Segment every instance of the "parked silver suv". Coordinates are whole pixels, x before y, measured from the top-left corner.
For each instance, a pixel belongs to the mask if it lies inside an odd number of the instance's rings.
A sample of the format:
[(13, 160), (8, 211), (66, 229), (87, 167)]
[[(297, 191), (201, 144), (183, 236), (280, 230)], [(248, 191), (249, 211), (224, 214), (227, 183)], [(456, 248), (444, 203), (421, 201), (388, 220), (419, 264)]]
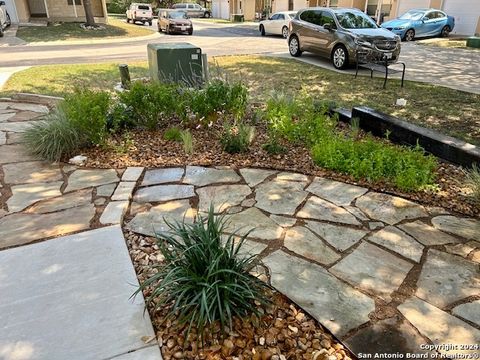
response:
[(6, 6), (4, 1), (0, 1), (0, 37), (3, 37), (4, 33), (4, 31), (7, 27), (11, 25), (11, 21), (8, 13), (6, 10)]
[(197, 17), (210, 18), (211, 15), (210, 10), (207, 9), (202, 7), (198, 4), (194, 3), (177, 3), (172, 6), (173, 9), (185, 11), (189, 17)]
[(336, 9), (316, 7), (317, 8), (307, 8), (299, 11), (296, 16), (289, 24), (289, 35), (288, 42), (290, 55), (297, 57), (301, 55), (303, 51), (308, 51), (331, 59), (335, 68), (342, 69), (357, 62), (357, 56), (360, 63), (363, 59), (378, 60), (385, 60), (391, 63), (398, 61), (401, 45), (400, 37), (385, 29), (378, 27), (374, 21), (364, 13), (357, 9), (340, 8)]

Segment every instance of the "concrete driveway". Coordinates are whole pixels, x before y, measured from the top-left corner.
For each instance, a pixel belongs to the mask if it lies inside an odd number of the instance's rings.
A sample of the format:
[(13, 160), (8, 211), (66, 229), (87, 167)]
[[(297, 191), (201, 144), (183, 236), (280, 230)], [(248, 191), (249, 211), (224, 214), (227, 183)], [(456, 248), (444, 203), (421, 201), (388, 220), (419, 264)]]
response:
[[(250, 54), (259, 54), (289, 57), (286, 41), (279, 36), (271, 36), (261, 37), (255, 24), (224, 24), (194, 20), (194, 32), (193, 36), (183, 35), (167, 35), (154, 32), (146, 38), (84, 43), (60, 43), (56, 44), (1, 46), (7, 42), (0, 39), (0, 45), (2, 49), (0, 53), (0, 68), (5, 71), (12, 67), (52, 64), (115, 62), (120, 62), (136, 60), (146, 60), (146, 47), (149, 42), (189, 42), (200, 47), (210, 56)], [(480, 93), (480, 51), (470, 50), (441, 48), (421, 45), (414, 43), (403, 43), (400, 60), (407, 64), (406, 79), (430, 83), (474, 93)], [(329, 61), (305, 52), (299, 60), (329, 69), (333, 69)], [(156, 23), (153, 23), (152, 30), (156, 29)], [(346, 72), (353, 73), (353, 69)], [(364, 70), (365, 75), (370, 73)]]
[[(426, 46), (413, 42), (411, 43), (402, 43), (402, 49), (399, 61), (406, 63), (406, 70), (405, 79), (439, 85), (468, 92), (480, 94), (480, 51), (454, 48), (443, 48), (431, 46)], [(340, 71), (336, 70), (328, 59), (324, 59), (309, 53), (303, 53), (300, 58), (295, 58), (300, 61), (338, 72), (355, 74), (355, 69), (350, 69), (346, 71)], [(291, 57), (287, 51), (274, 55), (284, 57)], [(365, 70), (360, 73), (367, 76), (371, 73)], [(396, 74), (389, 77), (400, 78), (401, 74)], [(376, 74), (376, 76), (384, 76), (381, 74)]]

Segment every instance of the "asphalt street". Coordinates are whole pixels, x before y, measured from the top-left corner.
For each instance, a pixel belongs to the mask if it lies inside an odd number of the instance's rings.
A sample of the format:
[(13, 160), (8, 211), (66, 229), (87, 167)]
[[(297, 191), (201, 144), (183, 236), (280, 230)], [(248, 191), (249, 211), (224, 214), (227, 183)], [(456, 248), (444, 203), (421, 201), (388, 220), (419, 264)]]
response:
[[(118, 40), (106, 42), (76, 43), (61, 43), (23, 44), (13, 43), (10, 47), (4, 38), (0, 40), (0, 75), (11, 73), (26, 66), (79, 63), (120, 62), (147, 59), (147, 47), (148, 43), (169, 42), (189, 42), (201, 48), (209, 56), (252, 54), (263, 54), (290, 58), (286, 40), (279, 36), (260, 36), (256, 24), (226, 24), (194, 20), (194, 35), (167, 35), (156, 31), (156, 21), (152, 26), (152, 35), (145, 38)], [(406, 64), (406, 79), (425, 82), (480, 94), (480, 51), (466, 49), (442, 48), (413, 43), (402, 43), (400, 61)], [(312, 54), (305, 53), (298, 60), (329, 69), (334, 70), (328, 59), (322, 59)], [(369, 75), (369, 71), (363, 71), (362, 75)], [(351, 68), (347, 73), (354, 73)], [(131, 26), (146, 26), (140, 24)]]

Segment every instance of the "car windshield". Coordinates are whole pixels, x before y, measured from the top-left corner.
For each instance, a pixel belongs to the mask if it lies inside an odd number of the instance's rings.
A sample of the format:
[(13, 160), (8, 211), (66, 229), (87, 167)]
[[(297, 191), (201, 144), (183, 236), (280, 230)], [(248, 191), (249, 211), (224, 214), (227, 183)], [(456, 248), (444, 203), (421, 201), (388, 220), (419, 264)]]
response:
[(416, 10), (412, 10), (407, 12), (406, 13), (399, 17), (399, 19), (406, 20), (419, 20), (423, 17), (424, 13), (424, 12)]
[(182, 11), (177, 11), (179, 12), (170, 12), (168, 17), (172, 19), (183, 19), (187, 18), (187, 17), (186, 13)]
[(346, 29), (358, 29), (373, 28), (377, 28), (377, 26), (373, 20), (362, 12), (352, 11), (339, 11), (334, 13), (335, 14), (341, 26)]

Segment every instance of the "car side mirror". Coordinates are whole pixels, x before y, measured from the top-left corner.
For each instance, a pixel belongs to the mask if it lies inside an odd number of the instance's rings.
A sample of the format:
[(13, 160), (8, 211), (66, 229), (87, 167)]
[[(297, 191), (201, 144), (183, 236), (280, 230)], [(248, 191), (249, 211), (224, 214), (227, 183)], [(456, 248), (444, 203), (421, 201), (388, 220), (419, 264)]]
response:
[(323, 25), (323, 26), (325, 30), (332, 31), (333, 29), (332, 25), (331, 23), (327, 23)]
[(428, 17), (424, 17), (422, 20), (422, 22), (428, 21), (430, 19)]

